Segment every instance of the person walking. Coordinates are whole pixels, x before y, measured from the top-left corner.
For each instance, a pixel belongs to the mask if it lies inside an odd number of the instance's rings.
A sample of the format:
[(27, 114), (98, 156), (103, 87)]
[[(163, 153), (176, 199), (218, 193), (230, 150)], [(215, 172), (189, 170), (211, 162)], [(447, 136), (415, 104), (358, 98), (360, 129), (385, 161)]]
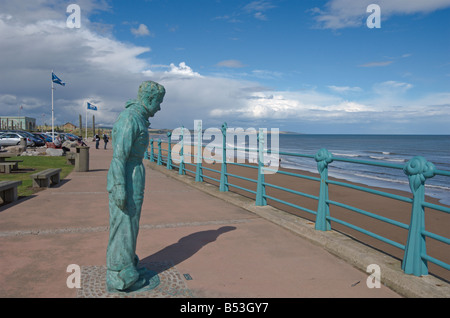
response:
[(105, 134), (103, 135), (104, 145), (104, 149), (107, 149), (107, 144), (109, 140), (108, 136)]
[(99, 146), (100, 138), (98, 134), (96, 134), (95, 137), (96, 145), (96, 149), (99, 149)]

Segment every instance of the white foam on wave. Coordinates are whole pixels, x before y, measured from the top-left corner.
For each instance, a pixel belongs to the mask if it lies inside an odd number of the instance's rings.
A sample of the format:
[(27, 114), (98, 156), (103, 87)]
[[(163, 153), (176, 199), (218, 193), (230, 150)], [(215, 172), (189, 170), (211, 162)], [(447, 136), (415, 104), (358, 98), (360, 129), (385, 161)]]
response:
[(340, 157), (338, 156), (345, 157), (360, 157), (360, 155), (358, 154), (352, 154), (338, 153), (334, 153), (333, 151), (333, 155)]

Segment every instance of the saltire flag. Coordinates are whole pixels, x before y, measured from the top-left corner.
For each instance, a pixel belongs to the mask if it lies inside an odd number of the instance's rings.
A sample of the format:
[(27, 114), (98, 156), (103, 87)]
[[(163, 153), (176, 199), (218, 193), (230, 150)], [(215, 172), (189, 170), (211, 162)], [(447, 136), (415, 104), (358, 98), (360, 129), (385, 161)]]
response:
[(60, 79), (52, 72), (52, 82), (60, 85), (65, 86), (65, 83)]
[(87, 109), (88, 109), (92, 110), (97, 111), (97, 106), (94, 105), (88, 102), (87, 103)]

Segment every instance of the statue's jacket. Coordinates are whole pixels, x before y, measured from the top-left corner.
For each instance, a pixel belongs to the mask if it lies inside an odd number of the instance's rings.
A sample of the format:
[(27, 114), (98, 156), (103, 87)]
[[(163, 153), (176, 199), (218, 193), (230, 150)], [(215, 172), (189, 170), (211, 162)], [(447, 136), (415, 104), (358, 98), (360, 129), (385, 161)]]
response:
[[(116, 277), (120, 271), (134, 268), (137, 258), (135, 254), (137, 236), (139, 229), (139, 222), (144, 195), (145, 181), (145, 169), (142, 161), (149, 142), (148, 130), (149, 124), (144, 108), (140, 105), (129, 101), (125, 110), (119, 116), (113, 128), (112, 134), (113, 156), (107, 178), (107, 189), (109, 193), (110, 211), (110, 235), (107, 254), (107, 265), (111, 281), (119, 281)], [(125, 192), (126, 205), (120, 209), (115, 203), (115, 196), (119, 189)]]
[[(127, 103), (127, 107), (119, 116), (113, 128), (112, 135), (112, 144), (114, 151), (108, 175), (107, 192), (112, 193), (115, 187), (120, 186), (125, 187), (126, 195), (143, 195), (145, 184), (145, 170), (143, 166), (142, 161), (144, 154), (147, 149), (149, 142), (148, 128), (150, 124), (147, 117), (140, 111), (143, 108), (131, 101)], [(138, 189), (142, 189), (142, 193), (134, 193)]]

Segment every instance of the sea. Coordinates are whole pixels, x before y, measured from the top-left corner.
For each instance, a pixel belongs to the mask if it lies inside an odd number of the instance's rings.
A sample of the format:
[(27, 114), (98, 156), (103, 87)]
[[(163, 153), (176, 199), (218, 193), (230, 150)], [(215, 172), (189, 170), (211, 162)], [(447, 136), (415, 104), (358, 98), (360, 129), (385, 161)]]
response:
[[(280, 152), (291, 152), (307, 154), (315, 154), (321, 148), (325, 148), (337, 158), (348, 158), (379, 163), (388, 163), (400, 165), (404, 165), (415, 156), (422, 156), (435, 165), (436, 169), (450, 171), (450, 135), (313, 135), (281, 134), (279, 142)], [(335, 161), (329, 165), (329, 176), (376, 187), (402, 190), (410, 192), (408, 177), (404, 174), (403, 170), (383, 167)], [(450, 205), (450, 176), (437, 175), (425, 181), (425, 194), (438, 199), (441, 204)], [(281, 159), (281, 167), (317, 172), (317, 165), (314, 159), (296, 157), (280, 155)]]
[[(375, 163), (387, 163), (399, 165), (404, 165), (415, 156), (422, 156), (435, 165), (436, 169), (450, 171), (450, 135), (341, 135), (280, 133), (278, 143), (280, 162), (282, 168), (302, 170), (317, 173), (317, 164), (313, 158), (296, 157), (282, 154), (284, 152), (314, 155), (322, 148), (326, 148), (336, 158), (348, 158), (367, 161), (371, 161)], [(395, 189), (410, 192), (408, 177), (404, 174), (403, 170), (385, 167), (334, 161), (329, 166), (329, 176), (363, 184), (369, 186), (391, 189)], [(441, 204), (450, 206), (450, 176), (435, 175), (425, 181), (425, 194), (438, 199)], [(248, 149), (252, 149), (250, 138), (242, 139), (235, 138), (234, 142), (227, 141), (227, 146)], [(221, 141), (215, 141), (203, 140), (203, 146), (210, 145), (221, 146)], [(167, 140), (167, 136), (161, 136), (163, 140)], [(269, 145), (271, 136), (267, 135)]]

